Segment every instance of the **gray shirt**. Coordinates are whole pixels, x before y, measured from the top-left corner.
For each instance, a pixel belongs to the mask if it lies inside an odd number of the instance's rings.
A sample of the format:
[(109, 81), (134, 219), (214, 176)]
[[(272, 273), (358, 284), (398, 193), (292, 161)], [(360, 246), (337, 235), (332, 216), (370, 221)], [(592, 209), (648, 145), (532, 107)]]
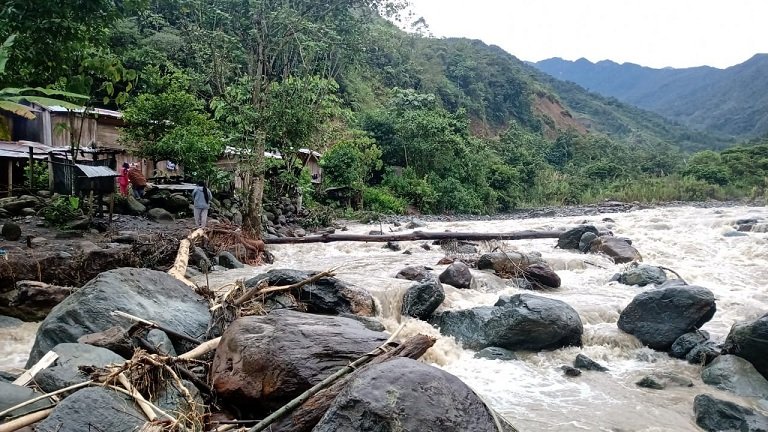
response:
[(201, 186), (196, 186), (192, 193), (194, 205), (195, 208), (202, 209), (209, 209), (210, 205), (209, 203), (211, 199), (212, 199), (212, 195), (210, 189), (207, 189), (208, 200), (209, 202), (206, 202), (206, 198)]

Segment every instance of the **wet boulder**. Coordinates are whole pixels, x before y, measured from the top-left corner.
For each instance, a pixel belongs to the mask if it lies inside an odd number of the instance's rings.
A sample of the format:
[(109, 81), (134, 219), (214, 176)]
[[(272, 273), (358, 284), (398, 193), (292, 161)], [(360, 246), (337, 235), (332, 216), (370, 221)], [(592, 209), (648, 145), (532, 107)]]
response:
[(220, 265), (228, 269), (233, 269), (244, 268), (244, 264), (237, 259), (232, 253), (226, 251), (222, 251), (217, 255), (218, 259)]
[(435, 315), (430, 322), (439, 328), (441, 333), (454, 337), (466, 347), (477, 350), (491, 346), (495, 346), (512, 350), (533, 350), (554, 349), (567, 346), (580, 346), (583, 327), (577, 312), (569, 305), (561, 301), (528, 294), (518, 294), (511, 297), (503, 297), (492, 307), (484, 306), (463, 310), (448, 311)]
[(52, 349), (58, 356), (55, 362), (46, 368), (38, 372), (35, 378), (36, 383), (46, 392), (51, 392), (89, 380), (89, 376), (78, 368), (82, 366), (104, 367), (111, 364), (121, 364), (126, 361), (123, 357), (107, 349), (79, 343), (62, 343)]
[[(307, 312), (313, 313), (337, 315), (343, 313), (348, 313), (363, 316), (375, 316), (375, 305), (373, 297), (367, 290), (347, 284), (334, 277), (324, 277), (312, 283), (303, 286), (294, 292), (296, 299), (305, 306)], [(246, 288), (253, 288), (262, 280), (266, 279), (269, 286), (282, 286), (291, 285), (305, 280), (320, 272), (314, 272), (284, 269), (274, 269), (245, 281)]]
[(477, 260), (477, 268), (480, 270), (492, 270), (500, 276), (518, 275), (522, 269), (530, 265), (543, 262), (541, 255), (535, 252), (527, 254), (515, 252), (496, 252), (492, 253), (484, 254)]
[(578, 248), (581, 252), (588, 253), (590, 250), (592, 241), (596, 239), (598, 235), (592, 232), (585, 232), (581, 237), (579, 241)]
[(175, 220), (174, 216), (168, 211), (162, 208), (152, 208), (147, 212), (147, 216), (151, 219), (158, 222), (171, 222)]
[(714, 316), (716, 309), (714, 295), (709, 289), (692, 285), (690, 286), (676, 286), (646, 291), (638, 294), (626, 308), (621, 312), (618, 322), (619, 329), (636, 337), (644, 344), (656, 350), (668, 351), (679, 337), (700, 327)]
[(679, 387), (692, 387), (694, 383), (690, 379), (673, 373), (665, 372), (655, 372), (657, 373), (652, 373), (641, 378), (636, 384), (639, 387), (647, 388), (657, 390), (662, 390), (670, 386)]
[[(32, 399), (41, 395), (30, 388), (17, 385), (0, 380), (0, 411), (4, 411), (21, 403)], [(48, 400), (44, 399), (13, 411), (6, 416), (9, 417), (14, 417), (23, 415), (32, 412), (50, 407), (53, 404)], [(1, 421), (5, 417), (0, 417)]]
[(749, 361), (764, 377), (768, 378), (768, 312), (766, 314), (753, 321), (742, 322), (734, 324), (731, 329), (724, 345), (723, 352), (736, 355)]
[(559, 288), (561, 285), (561, 279), (549, 265), (545, 263), (536, 263), (528, 266), (523, 269), (522, 276), (524, 279), (530, 282), (533, 289), (545, 289)]
[(438, 432), (496, 432), (497, 428), (492, 414), (482, 401), (469, 387), (456, 377), (438, 368), (408, 358), (398, 358), (393, 360), (371, 366), (355, 376), (335, 399), (326, 413), (314, 428), (312, 432), (405, 431)]
[(610, 236), (601, 236), (592, 241), (589, 249), (591, 253), (599, 253), (608, 256), (614, 263), (619, 264), (627, 263), (635, 261), (643, 261), (640, 253), (631, 244), (627, 239)]
[(468, 266), (464, 263), (460, 261), (456, 261), (448, 266), (446, 270), (440, 274), (439, 279), (440, 282), (462, 289), (472, 288), (473, 284), (473, 277)]
[(39, 199), (29, 195), (23, 195), (19, 197), (12, 197), (0, 198), (0, 209), (5, 210), (8, 214), (15, 215), (19, 214), (24, 208), (31, 208), (36, 206), (40, 201)]
[(686, 359), (690, 364), (704, 365), (708, 365), (721, 354), (721, 348), (711, 341), (707, 341), (697, 345), (686, 355)]
[(655, 266), (641, 264), (631, 268), (620, 274), (618, 281), (625, 285), (635, 285), (639, 286), (654, 285), (660, 285), (667, 281), (667, 276), (662, 268)]
[(395, 278), (400, 279), (404, 279), (414, 281), (422, 281), (426, 279), (435, 277), (431, 273), (430, 268), (423, 266), (410, 266), (402, 269), (396, 274)]
[(513, 360), (517, 360), (516, 354), (512, 351), (503, 348), (497, 347), (486, 347), (474, 354), (474, 358), (479, 358), (493, 360), (501, 360), (506, 361)]
[(585, 355), (580, 353), (577, 356), (574, 361), (574, 367), (579, 369), (595, 371), (604, 372), (608, 371), (608, 369), (597, 362), (591, 359)]
[(439, 281), (435, 279), (428, 279), (412, 286), (407, 290), (403, 297), (401, 312), (402, 316), (408, 316), (417, 318), (423, 320), (428, 320), (445, 299), (445, 294), (444, 289)]
[(559, 236), (557, 244), (557, 247), (561, 249), (567, 249), (578, 250), (580, 249), (579, 244), (585, 233), (593, 233), (596, 237), (598, 234), (597, 228), (592, 225), (582, 225), (569, 229)]
[[(119, 310), (157, 323), (176, 331), (197, 338), (205, 334), (210, 320), (210, 314), (207, 301), (183, 283), (166, 273), (147, 269), (121, 268), (101, 273), (54, 308), (39, 327), (27, 366), (33, 365), (48, 351), (60, 343), (75, 342), (83, 335), (99, 332), (117, 325), (128, 328), (134, 323), (129, 320), (111, 315), (113, 311)], [(176, 351), (182, 353), (192, 348), (189, 342), (174, 340)]]
[(133, 432), (139, 430), (146, 421), (143, 413), (139, 411), (131, 397), (106, 388), (98, 387), (89, 387), (77, 391), (60, 402), (48, 417), (36, 425), (35, 430), (41, 432), (77, 432), (92, 431)]
[(768, 400), (768, 381), (746, 360), (740, 357), (732, 355), (722, 355), (717, 358), (702, 370), (701, 376), (703, 381), (707, 384), (712, 385), (720, 389), (730, 391), (741, 396), (754, 397)]
[(361, 322), (337, 316), (315, 315), (287, 310), (277, 310), (265, 316), (248, 316), (237, 319), (225, 330), (213, 361), (211, 371), (213, 387), (219, 397), (249, 413), (278, 408), (349, 363), (374, 349), (386, 340), (386, 334), (366, 329)]
[(684, 359), (692, 349), (693, 350), (699, 344), (707, 342), (709, 339), (709, 333), (703, 330), (697, 330), (692, 332), (686, 333), (677, 338), (671, 347), (669, 354), (672, 357), (680, 359)]
[(694, 403), (694, 411), (696, 424), (704, 430), (708, 432), (734, 431), (745, 432), (763, 432), (768, 431), (768, 417), (756, 412), (750, 408), (744, 407), (728, 401), (718, 399), (706, 394), (695, 396)]

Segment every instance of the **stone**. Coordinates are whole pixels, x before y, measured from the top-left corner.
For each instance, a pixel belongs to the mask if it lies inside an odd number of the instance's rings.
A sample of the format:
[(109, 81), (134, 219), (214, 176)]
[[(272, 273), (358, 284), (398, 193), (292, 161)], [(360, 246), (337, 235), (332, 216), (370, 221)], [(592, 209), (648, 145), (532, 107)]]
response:
[(388, 338), (384, 333), (371, 331), (355, 320), (335, 316), (315, 315), (287, 310), (276, 310), (265, 316), (248, 316), (237, 319), (224, 331), (211, 368), (212, 383), (217, 395), (247, 413), (265, 409), (276, 409), (343, 367), (382, 344)]
[(36, 425), (35, 432), (77, 432), (92, 431), (133, 432), (139, 430), (146, 421), (144, 415), (139, 411), (131, 397), (103, 387), (88, 387), (77, 391), (60, 402), (48, 417)]
[(301, 228), (296, 228), (298, 229), (294, 229), (294, 236), (297, 237), (304, 237), (306, 236), (306, 232), (305, 230)]
[(701, 377), (704, 383), (711, 385), (723, 390), (730, 391), (737, 395), (747, 397), (753, 397), (761, 399), (768, 399), (768, 381), (754, 367), (751, 363), (740, 357), (733, 355), (721, 355), (715, 359), (707, 366), (702, 370)]
[(222, 251), (217, 255), (219, 263), (222, 266), (229, 269), (233, 269), (244, 268), (244, 264), (237, 259), (232, 253), (226, 251)]
[(147, 207), (136, 199), (136, 198), (130, 195), (125, 198), (125, 202), (128, 207), (129, 213), (136, 215), (145, 213), (147, 211)]
[(660, 285), (667, 281), (667, 276), (662, 268), (655, 266), (640, 264), (629, 269), (622, 273), (621, 274), (618, 280), (621, 284), (630, 285), (644, 286), (649, 285)]
[(590, 232), (585, 232), (581, 237), (579, 241), (578, 248), (581, 252), (586, 253), (590, 251), (592, 241), (598, 237), (596, 233)]
[(405, 227), (407, 229), (425, 228), (427, 225), (424, 221), (417, 219), (412, 219), (411, 221), (407, 223)]
[(518, 294), (511, 297), (502, 297), (493, 307), (485, 306), (462, 310), (446, 311), (436, 315), (429, 321), (438, 327), (442, 334), (454, 337), (467, 348), (477, 350), (491, 346), (495, 346), (513, 350), (534, 350), (555, 349), (568, 346), (580, 346), (583, 326), (578, 314), (572, 307), (562, 301), (528, 294)]
[(658, 390), (662, 390), (670, 386), (685, 387), (693, 387), (693, 382), (689, 379), (672, 373), (662, 372), (657, 373), (653, 373), (645, 376), (635, 384), (640, 387)]
[(0, 329), (7, 328), (12, 328), (17, 327), (23, 324), (24, 322), (18, 318), (1, 315), (0, 316)]
[(574, 228), (569, 229), (559, 236), (557, 244), (557, 247), (561, 249), (566, 249), (579, 250), (579, 244), (583, 235), (588, 232), (598, 235), (598, 231), (597, 228), (591, 225), (581, 225)]
[(717, 345), (710, 341), (708, 341), (697, 345), (686, 355), (686, 359), (690, 364), (707, 365), (721, 354), (721, 350)]
[(642, 258), (639, 252), (625, 239), (609, 236), (602, 236), (592, 241), (590, 248), (590, 253), (600, 253), (609, 257), (614, 263), (619, 264), (627, 263), (635, 261), (642, 261)]
[(374, 317), (370, 317), (360, 316), (346, 313), (342, 313), (338, 315), (341, 317), (352, 319), (362, 323), (364, 327), (368, 329), (373, 331), (382, 332), (386, 330), (385, 326), (377, 319)]
[(524, 268), (521, 277), (530, 282), (533, 289), (548, 289), (559, 288), (561, 285), (561, 279), (549, 265), (545, 263), (535, 263)]
[(170, 195), (164, 208), (165, 209), (172, 213), (184, 212), (189, 210), (190, 202), (186, 196), (182, 194), (176, 193)]
[(243, 224), (243, 216), (241, 212), (237, 210), (236, 210), (234, 211), (233, 212), (232, 221), (235, 225), (240, 226)]
[[(364, 316), (375, 316), (375, 303), (373, 297), (367, 290), (347, 284), (335, 277), (324, 277), (312, 283), (303, 286), (293, 293), (299, 302), (305, 306), (308, 313), (333, 314), (347, 313)], [(313, 272), (284, 269), (274, 269), (256, 276), (244, 282), (247, 289), (257, 285), (262, 279), (267, 279), (270, 286), (284, 286), (294, 284), (305, 280), (319, 272)]]
[(175, 349), (171, 340), (166, 333), (161, 330), (157, 329), (151, 329), (147, 332), (146, 339), (155, 349), (159, 354), (167, 356), (176, 357), (177, 355)]
[(577, 377), (581, 375), (582, 374), (581, 370), (578, 369), (567, 365), (562, 365), (561, 368), (564, 372), (565, 375), (569, 377)]
[(440, 274), (439, 279), (440, 282), (462, 289), (468, 289), (473, 287), (473, 278), (469, 268), (466, 264), (460, 261), (458, 261), (449, 265), (447, 269)]
[(734, 431), (743, 432), (764, 432), (768, 431), (768, 417), (756, 412), (750, 408), (744, 407), (728, 401), (718, 399), (706, 394), (695, 396), (694, 403), (694, 411), (696, 424), (704, 430), (708, 432)]
[(726, 339), (723, 349), (723, 353), (733, 354), (748, 360), (764, 377), (768, 379), (768, 312), (766, 314), (753, 321), (740, 322), (733, 325)]
[(477, 268), (480, 270), (494, 270), (499, 276), (512, 275), (516, 275), (520, 273), (520, 269), (532, 264), (543, 262), (540, 255), (534, 253), (528, 254), (524, 254), (516, 252), (510, 252), (506, 253), (500, 252), (484, 254), (477, 260)]
[(21, 238), (22, 232), (21, 228), (18, 224), (8, 221), (2, 225), (2, 229), (0, 231), (0, 235), (2, 235), (5, 240), (10, 241), (17, 241)]
[(80, 371), (78, 367), (87, 366), (104, 367), (111, 364), (122, 364), (126, 359), (107, 349), (79, 343), (63, 343), (56, 346), (51, 350), (55, 351), (59, 356), (53, 364), (39, 372), (35, 377), (36, 382), (45, 392), (51, 392), (86, 381), (90, 378), (86, 373)]
[(12, 197), (0, 198), (0, 208), (12, 215), (17, 215), (25, 208), (32, 208), (36, 206), (40, 201), (36, 198), (32, 196), (25, 195), (18, 197)]
[(459, 255), (472, 255), (477, 253), (476, 245), (468, 242), (463, 241), (449, 240), (438, 241), (438, 243), (443, 250), (447, 251), (452, 254)]
[(425, 321), (429, 319), (437, 308), (441, 305), (445, 298), (445, 293), (440, 281), (430, 278), (410, 287), (406, 292), (403, 297), (401, 312), (402, 316), (408, 316), (417, 318)]
[(395, 278), (408, 280), (415, 281), (421, 281), (435, 277), (429, 272), (433, 269), (423, 266), (409, 266), (401, 270), (396, 274)]
[(388, 241), (384, 246), (383, 248), (391, 250), (396, 252), (401, 250), (401, 248), (398, 242), (390, 241)]
[(716, 311), (714, 295), (709, 289), (692, 285), (690, 286), (675, 286), (642, 292), (636, 296), (628, 306), (621, 312), (618, 322), (619, 329), (636, 337), (645, 345), (657, 350), (668, 351), (676, 340), (684, 334), (699, 328), (713, 317)]
[(79, 231), (86, 231), (90, 229), (91, 224), (91, 220), (87, 217), (83, 217), (70, 222), (69, 222), (64, 226), (64, 230)]
[(14, 313), (28, 321), (40, 321), (44, 319), (56, 305), (60, 303), (69, 296), (73, 289), (72, 287), (66, 287), (51, 285), (33, 281), (18, 281), (16, 284), (16, 292), (10, 304), (11, 307), (15, 309)]
[[(0, 411), (4, 411), (21, 403), (41, 395), (29, 388), (13, 384), (0, 380)], [(15, 417), (50, 407), (53, 404), (48, 400), (44, 399), (13, 411), (6, 416), (0, 417), (0, 421), (5, 418), (11, 416)]]
[(670, 357), (681, 359), (685, 359), (689, 352), (698, 345), (709, 340), (709, 333), (703, 330), (698, 330), (693, 332), (683, 334), (675, 340), (669, 352)]
[(23, 216), (34, 216), (38, 213), (32, 208), (24, 208), (18, 213)]
[[(192, 382), (185, 380), (181, 380), (181, 383), (189, 393), (194, 403), (191, 405), (182, 393), (175, 382), (171, 380), (166, 380), (160, 384), (159, 388), (150, 401), (158, 407), (169, 414), (179, 418), (181, 414), (187, 416), (188, 419), (198, 422), (192, 430), (203, 431), (203, 426), (200, 422), (205, 412), (205, 407), (203, 399), (199, 390)], [(189, 415), (195, 413), (198, 415)]]
[(30, 240), (30, 244), (32, 248), (38, 248), (48, 244), (48, 239), (47, 239), (43, 237), (35, 237)]
[(465, 384), (454, 376), (440, 369), (412, 359), (397, 358), (392, 360), (366, 368), (352, 379), (335, 399), (323, 417), (315, 427), (312, 432), (406, 431), (437, 432), (497, 432), (496, 424), (491, 413), (480, 398)]
[(486, 347), (474, 354), (474, 358), (479, 358), (493, 360), (501, 360), (506, 361), (513, 360), (517, 360), (517, 357), (514, 352), (503, 348), (497, 347)]
[(115, 326), (103, 331), (84, 335), (78, 338), (77, 342), (81, 344), (86, 344), (106, 349), (115, 353), (125, 358), (131, 358), (134, 353), (135, 346), (131, 337), (125, 329), (119, 326)]
[(608, 368), (605, 367), (591, 359), (585, 355), (580, 353), (577, 356), (574, 361), (574, 367), (585, 370), (604, 372), (608, 371)]
[(191, 251), (189, 259), (189, 263), (194, 265), (204, 273), (209, 272), (213, 265), (206, 252), (200, 247), (196, 245)]
[(747, 237), (750, 235), (745, 232), (732, 230), (726, 232), (722, 234), (722, 236), (727, 238), (742, 237)]
[[(199, 338), (206, 334), (210, 319), (207, 301), (192, 290), (185, 284), (166, 273), (147, 269), (122, 268), (103, 272), (87, 283), (54, 308), (39, 327), (27, 366), (33, 365), (48, 351), (60, 343), (77, 341), (80, 336), (105, 330), (116, 325), (127, 328), (134, 324), (131, 321), (111, 315), (113, 311), (118, 310), (152, 321), (178, 332)], [(189, 342), (175, 340), (174, 345), (179, 354), (191, 349)]]
[(166, 210), (162, 208), (152, 208), (147, 212), (147, 216), (151, 219), (158, 222), (171, 222), (175, 220), (174, 216)]

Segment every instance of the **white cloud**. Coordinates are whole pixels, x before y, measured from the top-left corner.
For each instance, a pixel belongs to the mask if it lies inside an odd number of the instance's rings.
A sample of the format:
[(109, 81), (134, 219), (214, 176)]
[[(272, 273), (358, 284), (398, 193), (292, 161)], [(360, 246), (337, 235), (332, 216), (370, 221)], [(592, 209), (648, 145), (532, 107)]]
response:
[(762, 0), (499, 0), (411, 0), (416, 15), (425, 17), (433, 35), (476, 38), (500, 46), (523, 60), (536, 61), (552, 57), (561, 57), (572, 60), (583, 57), (593, 61), (609, 59), (619, 62), (631, 62), (653, 67), (685, 67), (705, 65), (725, 67), (743, 62), (755, 54), (768, 52), (768, 28), (764, 23), (768, 14), (768, 1)]

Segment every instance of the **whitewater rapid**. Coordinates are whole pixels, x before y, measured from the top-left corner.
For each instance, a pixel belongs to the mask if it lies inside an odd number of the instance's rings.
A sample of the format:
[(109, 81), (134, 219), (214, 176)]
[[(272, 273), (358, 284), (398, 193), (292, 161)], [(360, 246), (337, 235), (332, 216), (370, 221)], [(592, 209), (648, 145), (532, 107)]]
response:
[[(701, 383), (699, 367), (644, 347), (632, 336), (620, 332), (616, 325), (621, 311), (642, 288), (626, 286), (608, 280), (626, 266), (616, 265), (604, 257), (554, 249), (555, 239), (477, 243), (480, 253), (499, 247), (506, 251), (540, 252), (562, 279), (562, 288), (535, 294), (563, 300), (577, 310), (584, 325), (583, 347), (533, 353), (518, 353), (519, 361), (477, 360), (451, 338), (439, 336), (439, 332), (424, 322), (399, 316), (402, 295), (412, 282), (393, 278), (406, 265), (426, 265), (437, 275), (447, 266), (435, 265), (446, 253), (437, 246), (424, 249), (421, 242), (402, 242), (399, 253), (384, 248), (382, 243), (340, 243), (270, 246), (276, 260), (273, 265), (210, 274), (211, 288), (242, 278), (248, 278), (275, 267), (318, 271), (341, 265), (336, 277), (370, 291), (377, 300), (379, 318), (390, 331), (406, 320), (405, 336), (422, 332), (440, 338), (423, 359), (461, 378), (521, 431), (699, 431), (693, 419), (693, 398), (705, 392), (768, 413), (768, 401), (737, 397)], [(717, 314), (704, 327), (715, 342), (723, 342), (733, 322), (752, 319), (768, 312), (768, 225), (758, 224), (755, 231), (742, 236), (731, 236), (737, 220), (755, 218), (768, 221), (768, 209), (759, 207), (696, 208), (678, 207), (572, 217), (477, 221), (433, 222), (422, 231), (506, 232), (526, 229), (551, 230), (589, 223), (631, 239), (646, 263), (668, 267), (678, 272), (689, 283), (707, 287), (716, 294)], [(493, 304), (500, 295), (523, 292), (491, 274), (473, 271), (478, 283), (478, 290), (458, 290), (447, 286), (443, 309), (459, 309)], [(0, 370), (22, 366), (34, 338), (34, 325), (27, 324), (21, 329), (0, 331)], [(672, 372), (692, 379), (694, 386), (653, 390), (636, 387), (635, 382), (650, 372)], [(571, 363), (580, 352), (609, 368), (609, 373), (587, 372), (573, 379), (565, 376), (559, 366)], [(380, 226), (349, 224), (349, 233), (366, 233)], [(398, 229), (385, 223), (384, 231)]]

